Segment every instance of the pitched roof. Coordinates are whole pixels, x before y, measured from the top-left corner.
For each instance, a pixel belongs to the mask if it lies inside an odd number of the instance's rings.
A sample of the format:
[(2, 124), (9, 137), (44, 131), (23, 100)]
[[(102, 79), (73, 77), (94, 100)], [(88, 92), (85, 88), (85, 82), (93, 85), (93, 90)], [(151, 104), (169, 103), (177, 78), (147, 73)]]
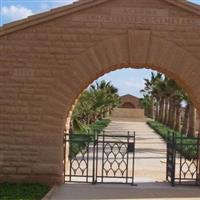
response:
[[(0, 29), (0, 36), (13, 32), (38, 24), (48, 21), (67, 15), (74, 13), (78, 11), (86, 9), (95, 6), (99, 5), (106, 2), (110, 1), (112, 0), (80, 0), (68, 5), (53, 9), (49, 11), (34, 15), (27, 18), (3, 25)], [(176, 6), (200, 16), (200, 6), (196, 4), (189, 2), (185, 0), (162, 0)]]
[(139, 100), (140, 98), (136, 96), (130, 94), (126, 94), (126, 95), (121, 96), (121, 98), (133, 98)]

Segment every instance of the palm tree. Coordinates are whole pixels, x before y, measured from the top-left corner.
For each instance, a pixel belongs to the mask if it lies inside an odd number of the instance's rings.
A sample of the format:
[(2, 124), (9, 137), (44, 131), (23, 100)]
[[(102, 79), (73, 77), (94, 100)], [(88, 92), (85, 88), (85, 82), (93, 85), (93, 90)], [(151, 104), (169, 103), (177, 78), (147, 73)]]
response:
[(161, 72), (156, 74), (152, 72), (151, 75), (150, 81), (149, 79), (144, 79), (145, 83), (145, 85), (144, 89), (140, 91), (145, 96), (151, 96), (153, 101), (155, 98), (155, 103), (154, 101), (151, 103), (155, 104), (156, 109), (155, 110), (155, 119), (157, 120), (159, 117), (159, 109), (160, 95), (158, 90), (158, 86), (157, 83), (161, 80), (162, 76)]
[(178, 131), (180, 130), (180, 115), (181, 103), (185, 94), (184, 93), (183, 91), (177, 84), (174, 80), (168, 78), (160, 73), (155, 74), (153, 72), (150, 79), (145, 79), (145, 86), (143, 90), (141, 90), (145, 98), (145, 95), (151, 96), (156, 99), (156, 107), (155, 109), (156, 115), (155, 119), (161, 122)]
[(189, 112), (190, 108), (188, 107), (190, 106), (187, 102), (187, 104), (184, 110), (185, 110), (184, 114), (183, 125), (181, 131), (182, 134), (187, 135), (188, 131), (189, 117)]
[(83, 92), (78, 101), (72, 114), (71, 125), (71, 129), (72, 131), (77, 130), (80, 132), (86, 132), (89, 128), (89, 126), (97, 120), (105, 117), (107, 113), (109, 113), (116, 107), (121, 104), (120, 98), (118, 94), (118, 89), (113, 86), (110, 82), (102, 81), (91, 85), (88, 89)]
[(165, 108), (164, 113), (164, 117), (163, 124), (167, 125), (168, 120), (169, 116), (169, 112), (170, 100), (169, 96), (166, 96), (165, 99), (165, 106), (164, 110)]
[(140, 99), (141, 108), (142, 107), (143, 107), (145, 111), (145, 115), (149, 117), (154, 118), (154, 107), (153, 103), (154, 105), (153, 99), (152, 97), (148, 95), (144, 95), (144, 97)]
[(190, 100), (189, 103), (189, 124), (188, 131), (187, 133), (188, 137), (192, 138), (195, 137), (196, 127), (196, 110), (192, 102)]

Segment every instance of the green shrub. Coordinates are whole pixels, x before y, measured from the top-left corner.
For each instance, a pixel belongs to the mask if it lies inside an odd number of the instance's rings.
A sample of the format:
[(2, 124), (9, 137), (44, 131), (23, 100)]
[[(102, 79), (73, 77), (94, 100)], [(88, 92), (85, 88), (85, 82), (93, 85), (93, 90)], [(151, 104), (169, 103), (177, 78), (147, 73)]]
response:
[(175, 141), (176, 150), (187, 159), (191, 160), (192, 159), (197, 159), (198, 153), (198, 148), (197, 142), (198, 142), (197, 138), (192, 138), (192, 139), (182, 135), (180, 132), (175, 131), (164, 125), (163, 124), (156, 121), (150, 121), (146, 123), (167, 142), (168, 140), (172, 140), (173, 134), (174, 132), (175, 138), (176, 143)]
[(70, 152), (69, 157), (72, 158), (76, 155), (81, 151), (85, 149), (86, 146), (92, 141), (93, 141), (96, 134), (99, 134), (107, 127), (111, 120), (109, 119), (101, 119), (103, 120), (98, 120), (94, 123), (89, 126), (89, 131), (84, 133), (74, 133), (70, 135)]
[(49, 190), (49, 187), (47, 186), (42, 185), (34, 183), (1, 183), (0, 186), (0, 200), (41, 200)]
[(111, 120), (109, 119), (101, 119), (103, 120), (98, 120), (94, 123), (90, 125), (91, 133), (94, 134), (94, 133), (98, 134), (102, 132), (105, 128), (106, 127), (107, 127)]

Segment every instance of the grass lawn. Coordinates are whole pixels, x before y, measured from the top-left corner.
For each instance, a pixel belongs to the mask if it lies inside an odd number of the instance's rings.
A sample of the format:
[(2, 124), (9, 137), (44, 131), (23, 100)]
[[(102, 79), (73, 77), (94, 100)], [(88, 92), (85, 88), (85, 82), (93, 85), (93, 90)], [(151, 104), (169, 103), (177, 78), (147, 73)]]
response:
[(1, 183), (0, 186), (0, 200), (40, 200), (46, 195), (50, 188), (47, 186), (42, 185), (34, 183)]

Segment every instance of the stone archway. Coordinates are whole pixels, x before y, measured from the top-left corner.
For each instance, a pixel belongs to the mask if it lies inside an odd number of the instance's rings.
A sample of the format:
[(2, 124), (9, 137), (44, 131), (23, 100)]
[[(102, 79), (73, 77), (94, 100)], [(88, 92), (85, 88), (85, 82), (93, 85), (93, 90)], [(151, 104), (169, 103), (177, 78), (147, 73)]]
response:
[(111, 71), (127, 67), (140, 68), (150, 68), (161, 72), (176, 80), (188, 93), (196, 107), (200, 111), (200, 89), (199, 85), (200, 69), (200, 41), (199, 37), (200, 31), (200, 10), (198, 6), (178, 0), (174, 1), (168, 0), (105, 0), (87, 1), (83, 0), (66, 7), (56, 9), (43, 14), (37, 15), (21, 21), (9, 24), (2, 28), (0, 32), (0, 91), (1, 95), (0, 104), (0, 181), (16, 180), (45, 182), (49, 184), (59, 183), (63, 181), (63, 132), (66, 119), (77, 97), (89, 84), (102, 75)]

